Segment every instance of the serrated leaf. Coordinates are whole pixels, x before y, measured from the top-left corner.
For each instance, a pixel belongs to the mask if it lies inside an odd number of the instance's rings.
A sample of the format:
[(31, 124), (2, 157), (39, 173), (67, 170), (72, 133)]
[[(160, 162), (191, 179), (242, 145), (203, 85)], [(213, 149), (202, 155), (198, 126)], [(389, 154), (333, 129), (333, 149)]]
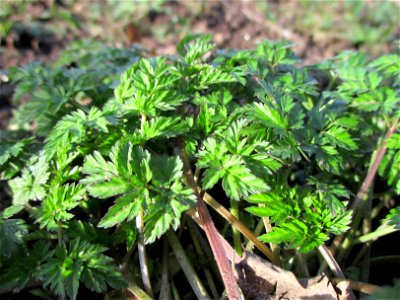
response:
[(394, 133), (390, 138), (386, 140), (386, 147), (390, 149), (400, 149), (400, 134), (396, 133)]
[[(156, 199), (156, 204), (152, 205), (150, 210), (145, 219), (145, 236), (146, 244), (151, 244), (169, 229), (172, 228), (176, 230), (180, 224), (181, 214), (189, 208), (189, 206), (176, 199), (172, 198), (168, 200), (160, 198)], [(186, 198), (189, 200), (191, 197)]]
[(59, 245), (55, 251), (55, 256), (42, 266), (42, 272), (44, 279), (44, 285), (49, 287), (58, 295), (62, 297), (67, 296), (72, 299), (76, 299), (80, 282), (83, 282), (88, 289), (98, 292), (106, 291), (107, 284), (113, 287), (122, 287), (124, 286), (121, 274), (117, 272), (112, 264), (112, 259), (102, 254), (107, 248), (97, 245), (89, 243), (78, 238), (71, 241), (68, 247), (64, 244)]
[(126, 219), (130, 220), (137, 215), (139, 209), (148, 197), (147, 187), (146, 186), (152, 177), (152, 173), (150, 169), (150, 154), (139, 146), (133, 147), (132, 143), (119, 141), (112, 149), (110, 153), (111, 162), (105, 160), (101, 154), (97, 152), (86, 157), (83, 172), (90, 176), (80, 181), (84, 184), (91, 195), (98, 198), (109, 198), (114, 196), (121, 195), (99, 223), (99, 227), (110, 227), (122, 222)]
[(235, 200), (238, 200), (242, 197), (246, 197), (250, 194), (264, 191), (268, 189), (268, 185), (260, 179), (253, 175), (250, 170), (243, 166), (231, 166), (226, 172), (222, 180), (222, 187), (229, 197)]
[(186, 63), (190, 65), (194, 63), (197, 60), (203, 57), (204, 55), (215, 47), (215, 44), (209, 42), (212, 40), (210, 35), (188, 35), (178, 44), (177, 49), (181, 55), (183, 55)]
[(178, 118), (168, 117), (157, 117), (143, 123), (143, 128), (141, 131), (141, 140), (145, 141), (156, 138), (168, 138), (173, 137), (186, 132), (185, 124)]
[(235, 78), (229, 74), (221, 70), (210, 65), (201, 65), (198, 69), (196, 73), (195, 83), (194, 84), (194, 88), (199, 90), (208, 88), (211, 85), (217, 84), (226, 83), (236, 82), (236, 78)]
[(0, 256), (4, 256), (9, 258), (24, 242), (24, 236), (28, 233), (28, 228), (24, 220), (20, 219), (0, 219)]
[(84, 187), (80, 185), (70, 184), (60, 186), (58, 185), (53, 186), (49, 194), (43, 201), (41, 207), (33, 209), (32, 213), (36, 218), (39, 223), (41, 228), (45, 227), (49, 230), (53, 230), (57, 228), (59, 222), (64, 222), (68, 221), (75, 216), (69, 212), (80, 204), (84, 197), (86, 192)]
[(21, 141), (17, 142), (5, 141), (1, 141), (0, 144), (0, 166), (4, 164), (12, 157), (17, 157), (22, 151), (26, 143), (27, 142)]
[(358, 148), (356, 143), (354, 141), (351, 136), (344, 128), (333, 126), (323, 134), (328, 139), (331, 144), (350, 150), (355, 150)]
[(46, 194), (45, 185), (49, 177), (48, 166), (45, 156), (43, 155), (39, 157), (37, 162), (22, 171), (22, 176), (9, 181), (10, 187), (13, 193), (13, 205), (22, 205), (26, 204), (30, 200), (42, 200)]
[(179, 157), (170, 157), (161, 155), (159, 156), (154, 156), (151, 158), (150, 165), (153, 172), (153, 176), (152, 178), (157, 186), (167, 186), (173, 182), (181, 179), (183, 175), (183, 164)]
[(142, 194), (142, 190), (135, 193), (127, 193), (126, 195), (122, 196), (115, 201), (114, 205), (110, 207), (106, 214), (101, 220), (98, 224), (99, 227), (107, 228), (115, 225), (121, 223), (126, 220), (131, 220), (138, 215), (140, 209), (143, 206), (145, 199)]
[(278, 132), (276, 133), (283, 133), (286, 128), (287, 128), (288, 124), (286, 119), (282, 118), (282, 117), (278, 111), (272, 108), (260, 103), (255, 103), (254, 106), (254, 118), (259, 121), (263, 123), (265, 126), (273, 128)]
[[(90, 195), (97, 198), (104, 199), (112, 197), (118, 195), (122, 194), (129, 190), (129, 183), (126, 182), (125, 179), (118, 177), (114, 177), (107, 181), (106, 181), (88, 186), (87, 189)], [(88, 179), (80, 181), (84, 184), (89, 183)]]

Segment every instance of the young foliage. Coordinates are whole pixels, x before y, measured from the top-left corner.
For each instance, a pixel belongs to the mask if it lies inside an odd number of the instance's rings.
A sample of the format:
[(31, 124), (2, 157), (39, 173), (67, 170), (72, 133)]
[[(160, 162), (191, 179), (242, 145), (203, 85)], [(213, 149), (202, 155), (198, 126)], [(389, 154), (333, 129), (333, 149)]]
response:
[(40, 157), (34, 157), (31, 159), (29, 167), (25, 168), (22, 172), (21, 176), (8, 181), (13, 194), (13, 205), (22, 205), (26, 204), (30, 200), (41, 200), (46, 196), (45, 186), (50, 174), (48, 171), (48, 165), (45, 156), (41, 155)]
[[(290, 248), (297, 248), (302, 252), (307, 252), (320, 245), (329, 238), (329, 233), (333, 233), (338, 235), (349, 229), (349, 225), (351, 221), (351, 211), (345, 211), (344, 206), (336, 197), (343, 196), (340, 186), (338, 192), (335, 192), (335, 186), (332, 186), (332, 191), (324, 192), (319, 190), (319, 195), (308, 188), (300, 187), (288, 188), (263, 194), (253, 194), (248, 201), (259, 205), (246, 208), (250, 213), (262, 217), (270, 217), (275, 226), (272, 232), (262, 235), (258, 238), (265, 242), (280, 244), (283, 242), (287, 243)], [(332, 209), (332, 201), (330, 197), (336, 199), (335, 203), (339, 208)]]
[(88, 192), (93, 196), (101, 199), (119, 196), (97, 226), (104, 227), (111, 227), (124, 221), (129, 221), (138, 215), (140, 209), (144, 208), (147, 216), (145, 220), (145, 234), (147, 243), (152, 243), (171, 227), (175, 229), (179, 226), (181, 214), (194, 202), (194, 196), (189, 188), (182, 185), (182, 163), (178, 157), (153, 156), (140, 146), (133, 146), (131, 142), (119, 141), (112, 149), (109, 156), (111, 161), (106, 161), (98, 151), (87, 157), (82, 171), (88, 176), (80, 182), (87, 186)]
[(64, 185), (58, 185), (52, 186), (48, 195), (43, 201), (43, 203), (41, 207), (34, 210), (33, 213), (39, 223), (41, 228), (45, 227), (49, 230), (57, 229), (58, 224), (68, 221), (74, 217), (74, 213), (68, 212), (73, 209), (79, 205), (85, 194), (85, 190), (83, 186), (72, 184), (66, 184)]
[(0, 215), (0, 257), (10, 258), (18, 249), (18, 248), (24, 244), (24, 236), (28, 233), (28, 228), (24, 220), (20, 219), (16, 219), (10, 218), (22, 210), (24, 208), (21, 206), (10, 206), (3, 211)]
[(67, 247), (65, 244), (60, 245), (55, 249), (53, 257), (48, 260), (42, 267), (41, 275), (43, 276), (43, 281), (45, 286), (49, 286), (58, 296), (63, 297), (67, 296), (71, 299), (76, 299), (80, 282), (82, 282), (89, 289), (96, 292), (101, 292), (107, 290), (107, 285), (116, 288), (124, 286), (122, 279), (121, 274), (115, 270), (111, 263), (112, 259), (101, 253), (106, 251), (105, 247), (88, 243), (77, 238), (71, 241)]
[[(143, 214), (146, 249), (153, 259), (149, 267), (149, 281), (157, 280), (163, 263), (158, 257), (161, 238), (168, 229), (179, 229), (186, 236), (186, 226), (181, 225), (184, 212), (197, 207), (190, 174), (178, 155), (187, 152), (200, 196), (211, 196), (224, 206), (230, 203), (238, 218), (251, 229), (262, 218), (272, 230), (259, 236), (261, 241), (309, 254), (334, 235), (341, 235), (352, 226), (352, 212), (345, 207), (353, 200), (368, 171), (378, 145), (385, 145), (387, 151), (379, 168), (380, 195), (370, 194), (374, 202), (391, 199), (400, 193), (400, 144), (398, 130), (382, 144), (387, 129), (399, 125), (400, 109), (397, 54), (385, 55), (371, 62), (364, 54), (347, 52), (320, 64), (301, 67), (288, 42), (263, 41), (253, 50), (230, 50), (215, 52), (210, 36), (192, 35), (183, 39), (177, 48), (178, 56), (149, 58), (138, 49), (117, 49), (91, 42), (75, 43), (65, 50), (53, 68), (38, 64), (12, 70), (11, 75), (17, 84), (14, 100), (17, 104), (23, 95), (31, 95), (30, 100), (15, 112), (12, 129), (0, 134), (0, 170), (1, 186), (10, 197), (11, 205), (0, 213), (0, 290), (8, 292), (21, 290), (33, 283), (41, 285), (50, 298), (77, 298), (82, 285), (97, 293), (124, 287), (122, 276), (112, 262), (119, 262), (129, 278), (137, 279), (139, 261), (136, 243), (142, 247), (141, 227), (137, 232), (134, 219)], [(398, 210), (391, 207), (390, 213), (381, 225), (397, 230)], [(291, 252), (281, 251), (283, 263), (288, 266)], [(198, 253), (191, 253), (190, 257), (194, 262)], [(354, 228), (355, 239), (360, 232)]]

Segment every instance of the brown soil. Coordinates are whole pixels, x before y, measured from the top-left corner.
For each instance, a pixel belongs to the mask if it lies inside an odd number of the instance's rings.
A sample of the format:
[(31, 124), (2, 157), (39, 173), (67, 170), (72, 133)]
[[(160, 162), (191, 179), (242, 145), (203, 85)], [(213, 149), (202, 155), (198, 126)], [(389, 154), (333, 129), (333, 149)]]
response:
[[(11, 16), (11, 20), (17, 24), (6, 37), (1, 39), (0, 58), (0, 129), (5, 127), (6, 122), (10, 117), (12, 86), (7, 83), (7, 68), (14, 66), (23, 66), (33, 61), (52, 62), (57, 59), (61, 51), (70, 41), (85, 38), (93, 38), (110, 42), (115, 45), (122, 47), (136, 43), (140, 44), (149, 50), (155, 55), (174, 54), (178, 43), (187, 33), (209, 33), (213, 35), (213, 39), (219, 48), (235, 48), (240, 49), (253, 48), (256, 43), (264, 39), (281, 40), (288, 40), (294, 42), (294, 51), (302, 59), (305, 64), (312, 64), (333, 56), (341, 51), (356, 47), (347, 41), (333, 38), (320, 39), (316, 41), (314, 36), (306, 35), (288, 29), (295, 6), (291, 8), (291, 12), (281, 16), (277, 22), (271, 22), (262, 14), (253, 1), (244, 2), (240, 1), (204, 1), (204, 7), (199, 7), (201, 2), (183, 1), (169, 1), (164, 3), (160, 10), (148, 10), (138, 19), (136, 15), (126, 17), (122, 19), (112, 19), (104, 5), (99, 8), (101, 12), (96, 15), (92, 12), (91, 1), (79, 1), (68, 7), (58, 4), (58, 9), (76, 20), (81, 25), (74, 27), (64, 19), (50, 16), (52, 1), (48, 0), (41, 0), (28, 5), (23, 13)], [(279, 1), (267, 2), (272, 11), (283, 10)], [(383, 52), (390, 51), (389, 45), (382, 45)]]

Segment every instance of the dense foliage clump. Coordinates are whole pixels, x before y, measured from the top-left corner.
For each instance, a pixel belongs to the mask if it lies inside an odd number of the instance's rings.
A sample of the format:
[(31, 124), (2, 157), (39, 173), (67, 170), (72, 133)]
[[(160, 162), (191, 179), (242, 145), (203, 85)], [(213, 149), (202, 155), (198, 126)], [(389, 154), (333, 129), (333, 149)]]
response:
[[(334, 236), (343, 234), (351, 228), (356, 241), (361, 242), (366, 233), (358, 230), (359, 222), (352, 221), (352, 216), (362, 217), (349, 208), (380, 147), (388, 148), (377, 173), (384, 188), (379, 196), (369, 195), (369, 201), (382, 200), (400, 195), (400, 135), (396, 130), (400, 116), (399, 55), (386, 55), (371, 61), (362, 53), (346, 52), (320, 64), (300, 67), (288, 43), (264, 41), (254, 50), (231, 50), (215, 52), (209, 36), (188, 36), (177, 46), (177, 56), (150, 58), (139, 48), (121, 50), (90, 42), (72, 44), (52, 68), (39, 64), (12, 70), (12, 78), (18, 84), (13, 99), (17, 104), (26, 94), (31, 99), (16, 110), (9, 130), (1, 133), (0, 152), (0, 173), (2, 186), (13, 199), (0, 215), (0, 291), (10, 292), (38, 286), (55, 295), (75, 299), (82, 286), (99, 293), (111, 289), (121, 289), (139, 276), (137, 264), (126, 264), (130, 260), (137, 260), (136, 244), (143, 240), (151, 257), (158, 258), (159, 240), (170, 229), (186, 231), (181, 222), (185, 212), (196, 208), (196, 200), (181, 153), (189, 157), (200, 196), (211, 195), (225, 206), (253, 232), (260, 219), (270, 224), (269, 233), (256, 233), (261, 241), (280, 246), (282, 264), (290, 269), (291, 248), (307, 254)], [(399, 208), (393, 207), (373, 234), (379, 235), (379, 230), (398, 230)], [(161, 261), (155, 258), (150, 277), (155, 283), (160, 276)], [(233, 227), (233, 242), (237, 251), (241, 254), (241, 238)], [(385, 133), (391, 128), (391, 133), (385, 141)]]

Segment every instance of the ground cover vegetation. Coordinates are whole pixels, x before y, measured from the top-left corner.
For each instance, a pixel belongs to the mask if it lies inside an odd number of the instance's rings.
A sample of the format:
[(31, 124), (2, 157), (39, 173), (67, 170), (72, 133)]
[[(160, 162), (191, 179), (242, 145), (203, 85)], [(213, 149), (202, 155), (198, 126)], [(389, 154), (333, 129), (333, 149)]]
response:
[(215, 33), (214, 38), (218, 48), (252, 48), (254, 44), (265, 38), (276, 40), (286, 39), (295, 42), (294, 51), (306, 64), (319, 62), (324, 59), (333, 56), (346, 49), (355, 49), (364, 51), (374, 56), (396, 50), (392, 43), (400, 36), (398, 17), (398, 4), (392, 1), (379, 2), (369, 1), (338, 1), (334, 2), (320, 1), (219, 1), (167, 1), (163, 0), (143, 1), (123, 1), (108, 0), (102, 1), (53, 0), (21, 1), (5, 0), (1, 2), (0, 19), (0, 53), (5, 59), (0, 60), (0, 68), (5, 69), (11, 66), (22, 65), (34, 60), (54, 61), (61, 50), (73, 40), (85, 38), (93, 38), (118, 46), (139, 43), (158, 55), (174, 53), (177, 43), (188, 33)]
[[(400, 208), (397, 203), (400, 192), (400, 136), (398, 129), (400, 114), (399, 54), (387, 54), (372, 60), (362, 53), (348, 51), (318, 64), (301, 67), (288, 42), (263, 41), (253, 50), (216, 50), (210, 36), (189, 35), (177, 45), (177, 55), (153, 57), (141, 47), (118, 49), (96, 42), (86, 41), (71, 43), (52, 67), (35, 62), (23, 68), (11, 68), (10, 77), (17, 86), (12, 100), (17, 104), (28, 94), (30, 100), (19, 105), (7, 130), (1, 132), (0, 151), (1, 188), (10, 196), (10, 203), (0, 213), (0, 292), (9, 296), (28, 295), (77, 299), (82, 295), (112, 298), (125, 297), (172, 299), (215, 298), (225, 297), (235, 299), (240, 291), (229, 261), (234, 253), (240, 257), (246, 250), (272, 262), (276, 266), (305, 278), (325, 272), (334, 280), (347, 282), (357, 292), (396, 297), (396, 288), (386, 290), (361, 282), (368, 282), (373, 259), (390, 262), (398, 260), (398, 256), (373, 256), (371, 245), (377, 238), (394, 236), (399, 229)], [(242, 279), (238, 283), (245, 297), (251, 298)], [(233, 246), (234, 250), (222, 242), (221, 237)]]

